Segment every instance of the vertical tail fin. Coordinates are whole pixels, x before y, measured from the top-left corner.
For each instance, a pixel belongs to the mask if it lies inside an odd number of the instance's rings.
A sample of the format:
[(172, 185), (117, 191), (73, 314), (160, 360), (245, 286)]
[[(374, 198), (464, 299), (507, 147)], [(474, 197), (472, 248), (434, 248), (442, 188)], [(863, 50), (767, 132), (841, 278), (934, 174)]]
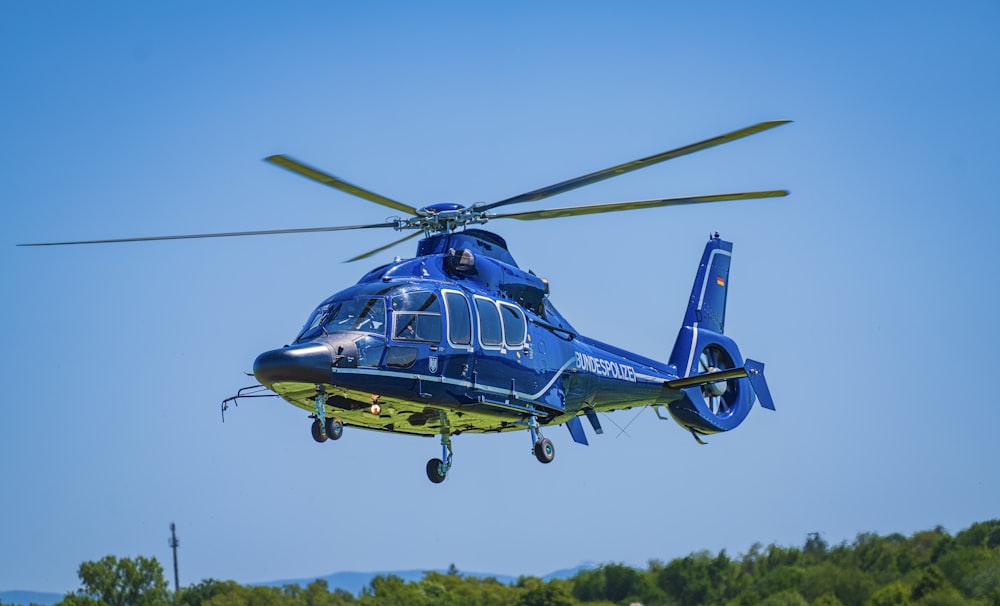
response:
[(741, 423), (754, 403), (756, 391), (765, 407), (773, 409), (773, 404), (763, 377), (763, 363), (749, 360), (745, 363), (735, 342), (724, 334), (726, 306), (733, 243), (721, 240), (717, 234), (706, 244), (694, 282), (682, 324), (669, 363), (674, 366), (679, 377), (686, 378), (701, 375), (726, 375), (725, 371), (736, 371), (722, 379), (709, 382), (672, 381), (666, 387), (674, 390), (667, 408), (674, 419), (697, 436), (731, 430)]
[(724, 333), (725, 316), (730, 264), (733, 246), (731, 242), (721, 240), (716, 233), (706, 246), (693, 286), (684, 320), (684, 326), (689, 326), (703, 328), (720, 334)]
[(670, 363), (676, 366), (679, 376), (688, 377), (692, 371), (697, 371), (699, 331), (705, 336), (709, 334), (721, 336), (724, 332), (727, 294), (729, 283), (730, 264), (733, 246), (731, 242), (725, 241), (716, 234), (706, 244), (691, 291), (682, 326), (670, 358)]

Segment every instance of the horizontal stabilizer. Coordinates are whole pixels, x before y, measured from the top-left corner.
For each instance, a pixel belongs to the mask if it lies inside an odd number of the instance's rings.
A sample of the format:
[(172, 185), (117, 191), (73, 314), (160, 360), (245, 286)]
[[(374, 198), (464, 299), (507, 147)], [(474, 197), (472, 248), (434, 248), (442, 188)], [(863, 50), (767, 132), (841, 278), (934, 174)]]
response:
[(734, 379), (747, 378), (762, 407), (774, 411), (775, 407), (763, 374), (764, 363), (747, 359), (744, 367), (724, 370), (681, 378), (666, 382), (666, 387), (678, 390)]
[(585, 445), (589, 445), (584, 429), (579, 417), (574, 417), (565, 423), (568, 428), (574, 442)]
[(690, 387), (704, 385), (732, 379), (746, 378), (749, 372), (744, 368), (734, 368), (736, 369), (723, 370), (677, 379), (665, 383), (667, 387), (678, 390)]

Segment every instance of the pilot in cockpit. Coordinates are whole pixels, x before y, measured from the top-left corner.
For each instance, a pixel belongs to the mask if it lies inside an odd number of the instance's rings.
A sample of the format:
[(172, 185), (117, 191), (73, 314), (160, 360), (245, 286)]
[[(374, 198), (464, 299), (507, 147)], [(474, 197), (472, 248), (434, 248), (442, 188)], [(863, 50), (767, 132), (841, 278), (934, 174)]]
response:
[(358, 330), (375, 333), (381, 333), (384, 322), (384, 312), (380, 313), (377, 310), (373, 299), (365, 307), (359, 320), (355, 325), (355, 330)]

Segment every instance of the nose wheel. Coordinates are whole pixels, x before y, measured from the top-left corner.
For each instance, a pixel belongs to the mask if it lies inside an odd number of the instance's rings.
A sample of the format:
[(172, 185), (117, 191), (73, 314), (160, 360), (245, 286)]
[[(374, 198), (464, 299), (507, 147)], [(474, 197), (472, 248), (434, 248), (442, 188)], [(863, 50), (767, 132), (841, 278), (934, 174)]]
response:
[(344, 423), (336, 418), (330, 417), (325, 420), (324, 425), (327, 437), (331, 440), (338, 440), (342, 437), (344, 429)]
[(312, 437), (316, 442), (321, 443), (329, 440), (338, 440), (342, 437), (344, 428), (344, 423), (340, 420), (334, 417), (326, 417), (325, 403), (326, 399), (325, 388), (321, 385), (316, 385), (316, 395), (314, 399), (315, 412), (314, 419), (311, 428)]
[(322, 421), (316, 418), (311, 425), (311, 433), (314, 440), (320, 444), (329, 440), (338, 440), (342, 437), (344, 430), (344, 424), (340, 419), (329, 417)]
[(324, 424), (319, 419), (315, 419), (311, 426), (311, 433), (314, 440), (318, 443), (322, 443), (328, 440), (328, 435), (325, 431)]

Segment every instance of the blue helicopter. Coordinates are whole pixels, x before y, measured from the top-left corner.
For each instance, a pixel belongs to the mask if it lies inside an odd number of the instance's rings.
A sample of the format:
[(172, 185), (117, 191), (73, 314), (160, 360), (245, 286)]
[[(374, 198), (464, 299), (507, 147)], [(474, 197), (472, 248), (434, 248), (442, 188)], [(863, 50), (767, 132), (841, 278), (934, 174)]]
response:
[(589, 444), (581, 419), (585, 417), (595, 434), (604, 433), (597, 414), (650, 405), (661, 419), (672, 418), (702, 443), (701, 436), (732, 430), (745, 419), (756, 398), (764, 408), (774, 409), (760, 362), (743, 358), (735, 342), (723, 333), (733, 244), (715, 235), (705, 244), (679, 333), (667, 362), (650, 359), (580, 334), (552, 305), (547, 281), (519, 267), (501, 236), (474, 226), (496, 219), (537, 220), (656, 207), (786, 196), (788, 191), (777, 190), (646, 200), (506, 213), (495, 211), (502, 207), (540, 200), (654, 164), (755, 134), (789, 122), (783, 120), (763, 122), (700, 142), (602, 170), (499, 201), (468, 206), (446, 202), (417, 209), (359, 187), (284, 155), (269, 156), (267, 161), (325, 185), (406, 214), (378, 223), (363, 225), (30, 244), (26, 246), (81, 244), (388, 228), (414, 233), (349, 260), (358, 261), (421, 235), (415, 258), (398, 259), (367, 272), (356, 284), (321, 301), (291, 344), (258, 355), (252, 368), (258, 383), (223, 401), (223, 409), (245, 397), (278, 396), (309, 414), (314, 441), (340, 440), (346, 427), (393, 433), (440, 437), (441, 457), (428, 460), (425, 473), (434, 484), (444, 481), (453, 463), (452, 437), (465, 433), (528, 431), (536, 459), (549, 464), (556, 454), (552, 440), (543, 436), (543, 428), (565, 424), (574, 443)]

